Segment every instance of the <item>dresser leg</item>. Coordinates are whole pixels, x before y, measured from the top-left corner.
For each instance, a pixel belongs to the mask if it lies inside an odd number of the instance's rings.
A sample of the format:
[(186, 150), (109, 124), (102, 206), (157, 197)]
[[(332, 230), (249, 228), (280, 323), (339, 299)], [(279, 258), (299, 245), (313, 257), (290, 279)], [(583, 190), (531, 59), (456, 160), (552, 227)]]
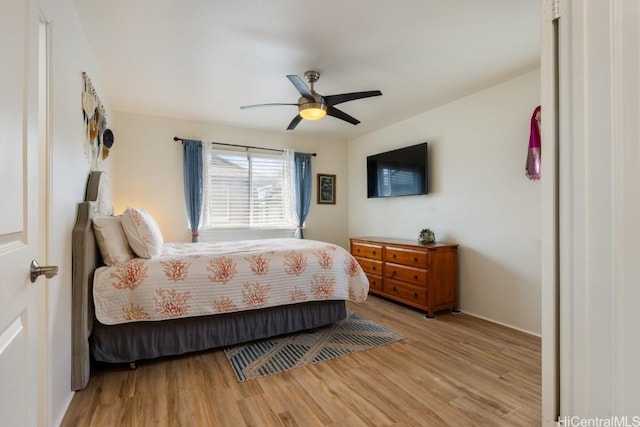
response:
[(426, 314), (425, 312), (424, 318), (431, 320), (435, 320), (436, 318), (435, 314), (429, 315), (430, 314), (428, 311)]
[(461, 312), (460, 310), (454, 307), (454, 308), (451, 309), (451, 313), (454, 314), (460, 314)]

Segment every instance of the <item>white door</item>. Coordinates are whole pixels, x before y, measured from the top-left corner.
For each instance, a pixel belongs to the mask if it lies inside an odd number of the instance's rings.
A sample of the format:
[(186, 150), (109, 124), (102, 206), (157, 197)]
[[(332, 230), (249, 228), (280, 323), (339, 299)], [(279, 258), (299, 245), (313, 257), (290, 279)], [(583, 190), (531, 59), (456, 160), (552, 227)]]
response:
[(31, 284), (29, 273), (30, 261), (36, 257), (38, 246), (38, 184), (37, 35), (38, 19), (32, 1), (18, 0), (0, 0), (0, 52), (2, 59), (0, 70), (0, 423), (4, 426), (33, 426), (37, 423), (38, 400), (37, 388), (38, 338), (37, 287), (43, 279)]

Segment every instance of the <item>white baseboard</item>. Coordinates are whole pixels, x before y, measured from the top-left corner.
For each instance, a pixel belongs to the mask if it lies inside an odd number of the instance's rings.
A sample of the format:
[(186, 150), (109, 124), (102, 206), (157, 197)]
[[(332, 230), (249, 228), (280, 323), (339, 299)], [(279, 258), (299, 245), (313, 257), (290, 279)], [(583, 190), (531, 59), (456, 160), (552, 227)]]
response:
[(65, 403), (57, 415), (54, 419), (54, 421), (52, 425), (56, 426), (60, 426), (69, 408), (75, 393), (73, 390), (67, 397), (65, 401)]
[(493, 319), (478, 315), (464, 310), (460, 310), (462, 313), (488, 321), (492, 323), (507, 327), (536, 337), (541, 338), (541, 334), (536, 333), (520, 328), (501, 322), (497, 321)]

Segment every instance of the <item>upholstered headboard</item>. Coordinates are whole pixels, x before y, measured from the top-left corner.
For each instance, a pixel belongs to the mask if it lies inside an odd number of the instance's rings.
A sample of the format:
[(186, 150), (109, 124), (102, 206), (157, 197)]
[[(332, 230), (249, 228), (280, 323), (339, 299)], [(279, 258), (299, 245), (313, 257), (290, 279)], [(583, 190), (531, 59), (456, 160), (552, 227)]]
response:
[(107, 172), (91, 172), (88, 179), (85, 195), (85, 201), (78, 204), (76, 221), (72, 234), (72, 380), (72, 390), (79, 390), (85, 388), (89, 380), (90, 374), (90, 358), (89, 337), (93, 328), (94, 310), (92, 290), (93, 276), (95, 269), (103, 264), (98, 249), (92, 226), (92, 217), (113, 214), (110, 183)]

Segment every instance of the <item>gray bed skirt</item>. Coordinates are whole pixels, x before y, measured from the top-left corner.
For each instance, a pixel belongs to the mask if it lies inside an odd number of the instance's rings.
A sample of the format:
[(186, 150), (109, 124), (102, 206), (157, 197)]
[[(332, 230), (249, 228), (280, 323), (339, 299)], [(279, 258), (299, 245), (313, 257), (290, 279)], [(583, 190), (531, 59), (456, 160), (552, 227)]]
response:
[(89, 340), (93, 359), (100, 362), (115, 363), (127, 363), (167, 356), (173, 356), (220, 347), (228, 346), (259, 339), (324, 326), (346, 318), (346, 306), (344, 301), (314, 301), (304, 303), (208, 316), (149, 322), (136, 322), (109, 326), (101, 324), (96, 320)]

